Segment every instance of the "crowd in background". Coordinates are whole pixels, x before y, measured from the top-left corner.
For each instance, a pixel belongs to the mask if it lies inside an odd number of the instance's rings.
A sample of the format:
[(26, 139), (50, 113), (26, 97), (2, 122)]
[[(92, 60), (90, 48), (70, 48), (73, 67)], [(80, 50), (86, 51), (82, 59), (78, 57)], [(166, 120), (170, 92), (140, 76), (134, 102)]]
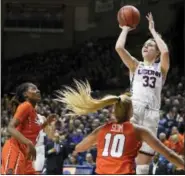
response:
[[(55, 90), (60, 88), (63, 84), (71, 84), (73, 78), (80, 79), (87, 79), (91, 83), (94, 90), (98, 89), (101, 91), (94, 91), (92, 95), (98, 97), (105, 93), (102, 91), (110, 88), (113, 93), (116, 88), (121, 88), (120, 93), (125, 91), (129, 86), (129, 81), (127, 71), (122, 65), (120, 59), (118, 59), (114, 51), (114, 44), (96, 40), (87, 42), (82, 46), (74, 51), (70, 50), (63, 51), (57, 50), (49, 51), (41, 54), (35, 53), (18, 58), (11, 61), (3, 61), (2, 80), (2, 90), (3, 94), (1, 107), (2, 111), (1, 117), (1, 144), (2, 146), (8, 137), (7, 130), (7, 125), (12, 117), (9, 105), (11, 93), (15, 91), (15, 87), (23, 81), (29, 80), (37, 84), (42, 92), (42, 100), (38, 106), (38, 113), (47, 117), (51, 113), (56, 113), (58, 116), (58, 120), (56, 125), (60, 140), (63, 143), (68, 146), (69, 155), (63, 164), (95, 166), (96, 156), (96, 147), (84, 153), (77, 154), (73, 151), (76, 144), (77, 144), (94, 129), (103, 124), (111, 118), (111, 109), (110, 107), (88, 115), (73, 119), (65, 115), (67, 111), (62, 105), (53, 99), (53, 94)], [(157, 135), (162, 142), (180, 155), (184, 155), (185, 114), (185, 77), (179, 75), (178, 67), (173, 67), (170, 71), (165, 85), (162, 92), (162, 101), (160, 121)], [(156, 154), (151, 164), (151, 168), (155, 163), (159, 163), (159, 174), (170, 174), (175, 173), (176, 169), (173, 165), (166, 160), (163, 156)]]
[[(60, 85), (67, 84), (71, 84), (72, 78), (81, 79), (88, 79), (91, 84), (96, 88), (100, 89), (104, 89), (114, 87), (126, 86), (128, 82), (127, 75), (125, 75), (124, 69), (121, 68), (122, 66), (120, 59), (116, 58), (117, 56), (114, 49), (114, 45), (110, 43), (104, 43), (107, 41), (96, 41), (91, 41), (87, 42), (81, 46), (77, 49), (72, 49), (62, 50), (58, 49), (50, 51), (43, 53), (35, 53), (11, 60), (5, 61), (2, 64), (2, 84), (4, 85), (2, 91), (6, 93), (14, 90), (15, 86), (24, 81), (30, 80), (38, 85), (40, 85), (39, 88), (44, 91), (51, 94), (53, 90), (58, 89)], [(119, 81), (122, 77), (124, 81)]]

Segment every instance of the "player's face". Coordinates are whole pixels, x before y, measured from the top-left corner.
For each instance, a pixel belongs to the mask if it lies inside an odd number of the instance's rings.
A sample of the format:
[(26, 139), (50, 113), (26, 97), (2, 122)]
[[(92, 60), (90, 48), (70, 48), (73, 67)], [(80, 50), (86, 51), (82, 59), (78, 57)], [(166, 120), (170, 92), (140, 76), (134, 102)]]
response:
[(156, 59), (159, 54), (159, 51), (157, 50), (157, 46), (155, 42), (156, 41), (154, 41), (150, 39), (148, 40), (147, 40), (143, 46), (142, 51), (142, 55), (145, 61), (146, 60), (151, 61)]
[(37, 88), (38, 87), (33, 84), (30, 84), (30, 85), (26, 93), (25, 94), (28, 99), (32, 101), (36, 101), (36, 102), (40, 101), (41, 97), (40, 90)]

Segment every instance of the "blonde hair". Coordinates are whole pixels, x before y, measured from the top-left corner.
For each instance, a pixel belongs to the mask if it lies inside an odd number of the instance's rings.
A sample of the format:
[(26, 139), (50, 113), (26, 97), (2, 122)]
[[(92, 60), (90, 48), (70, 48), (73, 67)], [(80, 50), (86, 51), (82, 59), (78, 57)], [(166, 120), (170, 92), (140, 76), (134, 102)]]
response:
[(128, 95), (124, 94), (120, 96), (108, 95), (101, 99), (96, 99), (92, 98), (91, 93), (91, 89), (90, 85), (88, 81), (85, 82), (79, 81), (74, 80), (76, 88), (77, 89), (74, 89), (68, 86), (65, 86), (65, 90), (61, 90), (57, 91), (57, 101), (64, 103), (67, 109), (71, 111), (71, 113), (66, 114), (72, 116), (77, 116), (86, 115), (92, 112), (96, 112), (98, 110), (110, 105), (115, 105), (114, 110), (115, 116), (119, 118), (123, 118), (126, 115), (128, 115), (127, 112), (130, 108), (131, 104), (131, 100)]

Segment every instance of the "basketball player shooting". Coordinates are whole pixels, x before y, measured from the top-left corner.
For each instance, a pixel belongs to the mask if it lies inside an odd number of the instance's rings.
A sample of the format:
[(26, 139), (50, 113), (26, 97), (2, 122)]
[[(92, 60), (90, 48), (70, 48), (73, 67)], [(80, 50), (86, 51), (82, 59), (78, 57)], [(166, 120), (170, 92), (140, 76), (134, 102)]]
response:
[[(134, 25), (130, 27), (126, 25), (122, 25), (122, 31), (117, 41), (116, 46), (116, 50), (124, 64), (127, 66), (130, 72), (130, 76), (132, 96), (134, 114), (131, 120), (132, 123), (141, 125), (147, 127), (155, 136), (157, 132), (158, 123), (159, 119), (159, 112), (161, 100), (161, 93), (162, 87), (165, 81), (169, 68), (169, 51), (167, 46), (158, 33), (156, 32), (153, 17), (150, 12), (146, 17), (148, 21), (149, 25), (149, 30), (153, 37), (147, 40), (142, 48), (142, 52), (143, 62), (140, 62), (129, 53), (125, 48), (125, 44), (128, 32), (133, 29)], [(149, 168), (149, 164), (154, 154), (154, 150), (145, 143), (143, 143), (137, 158), (136, 160), (137, 166), (136, 170), (136, 174), (148, 174)], [(119, 17), (118, 22), (123, 16), (126, 21), (134, 21), (133, 19), (131, 20), (128, 18), (133, 18), (132, 15), (127, 15), (130, 13), (136, 13), (132, 10), (127, 9), (117, 13), (122, 17)], [(155, 61), (159, 60), (159, 62)]]

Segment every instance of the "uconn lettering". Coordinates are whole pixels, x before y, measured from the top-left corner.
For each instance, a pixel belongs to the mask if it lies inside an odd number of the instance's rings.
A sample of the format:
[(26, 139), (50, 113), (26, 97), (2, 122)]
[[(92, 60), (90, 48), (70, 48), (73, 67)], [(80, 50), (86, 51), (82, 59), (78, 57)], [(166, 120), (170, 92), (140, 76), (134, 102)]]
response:
[(144, 69), (138, 69), (138, 74), (141, 75), (150, 75), (158, 77), (161, 77), (161, 73), (157, 71)]

